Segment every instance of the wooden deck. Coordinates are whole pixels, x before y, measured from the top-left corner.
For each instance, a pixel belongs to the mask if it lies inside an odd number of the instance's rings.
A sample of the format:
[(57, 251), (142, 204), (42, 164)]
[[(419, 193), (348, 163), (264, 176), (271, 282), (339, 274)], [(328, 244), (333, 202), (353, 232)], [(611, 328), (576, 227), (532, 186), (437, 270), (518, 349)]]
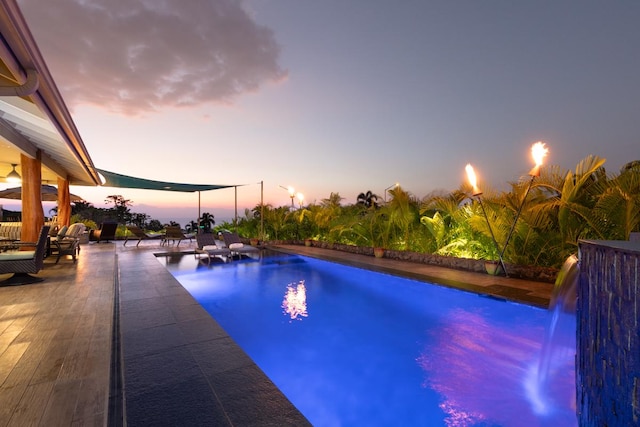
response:
[[(92, 246), (90, 250), (83, 250), (77, 263), (61, 259), (58, 265), (47, 259), (45, 267), (39, 274), (45, 281), (31, 285), (0, 287), (0, 426), (56, 425), (106, 425), (107, 414), (112, 334), (114, 275), (114, 245)], [(10, 275), (0, 275), (1, 281)]]

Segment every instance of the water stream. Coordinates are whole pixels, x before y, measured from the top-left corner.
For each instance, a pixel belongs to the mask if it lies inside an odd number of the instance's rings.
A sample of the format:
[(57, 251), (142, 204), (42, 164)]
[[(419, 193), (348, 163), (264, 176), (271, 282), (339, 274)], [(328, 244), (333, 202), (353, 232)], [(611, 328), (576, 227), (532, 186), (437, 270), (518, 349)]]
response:
[(574, 361), (576, 350), (576, 308), (577, 290), (579, 275), (579, 264), (577, 256), (573, 255), (566, 260), (561, 269), (556, 280), (549, 307), (549, 319), (545, 330), (545, 334), (537, 366), (532, 366), (526, 383), (532, 406), (537, 413), (543, 415), (554, 411), (557, 400), (567, 398), (575, 401), (575, 389), (572, 396), (557, 396), (555, 386), (557, 379), (568, 374), (567, 361)]

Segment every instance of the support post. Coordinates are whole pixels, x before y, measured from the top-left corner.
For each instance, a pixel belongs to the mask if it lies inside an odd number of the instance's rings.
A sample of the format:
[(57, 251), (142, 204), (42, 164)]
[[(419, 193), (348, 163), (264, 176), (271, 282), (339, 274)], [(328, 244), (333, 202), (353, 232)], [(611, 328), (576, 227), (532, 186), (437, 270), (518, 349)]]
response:
[(42, 186), (40, 153), (38, 150), (38, 158), (34, 159), (21, 153), (22, 200), (22, 220), (21, 241), (36, 242), (39, 236), (40, 229), (44, 224), (44, 215), (41, 198), (41, 187)]
[(61, 227), (70, 225), (71, 211), (71, 206), (69, 186), (69, 181), (66, 179), (58, 177), (57, 181), (58, 191), (58, 197), (57, 202), (58, 206), (57, 217), (57, 225)]

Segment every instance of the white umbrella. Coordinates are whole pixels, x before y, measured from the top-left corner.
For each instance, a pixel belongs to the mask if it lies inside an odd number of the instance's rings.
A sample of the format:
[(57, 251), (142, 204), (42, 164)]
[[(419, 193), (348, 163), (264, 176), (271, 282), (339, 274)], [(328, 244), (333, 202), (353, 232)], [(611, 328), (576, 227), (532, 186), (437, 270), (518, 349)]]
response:
[[(49, 185), (41, 185), (41, 197), (42, 201), (58, 201), (58, 190), (56, 187)], [(18, 200), (22, 198), (22, 187), (15, 187), (0, 191), (0, 198)], [(70, 202), (84, 201), (81, 197), (70, 193)]]

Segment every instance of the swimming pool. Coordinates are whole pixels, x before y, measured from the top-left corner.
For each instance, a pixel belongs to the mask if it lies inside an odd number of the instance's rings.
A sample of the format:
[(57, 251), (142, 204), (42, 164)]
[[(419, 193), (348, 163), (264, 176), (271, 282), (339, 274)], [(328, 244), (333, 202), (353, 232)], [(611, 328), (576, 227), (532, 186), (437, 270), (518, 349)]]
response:
[(190, 256), (166, 266), (177, 279), (218, 322), (307, 418), (316, 426), (388, 425), (453, 426), (575, 426), (574, 342), (566, 342), (566, 348), (553, 364), (550, 385), (542, 391), (537, 384), (537, 368), (547, 320), (547, 310), (501, 301), (430, 284), (300, 256), (278, 254), (265, 257), (259, 261), (238, 262), (202, 267)]

